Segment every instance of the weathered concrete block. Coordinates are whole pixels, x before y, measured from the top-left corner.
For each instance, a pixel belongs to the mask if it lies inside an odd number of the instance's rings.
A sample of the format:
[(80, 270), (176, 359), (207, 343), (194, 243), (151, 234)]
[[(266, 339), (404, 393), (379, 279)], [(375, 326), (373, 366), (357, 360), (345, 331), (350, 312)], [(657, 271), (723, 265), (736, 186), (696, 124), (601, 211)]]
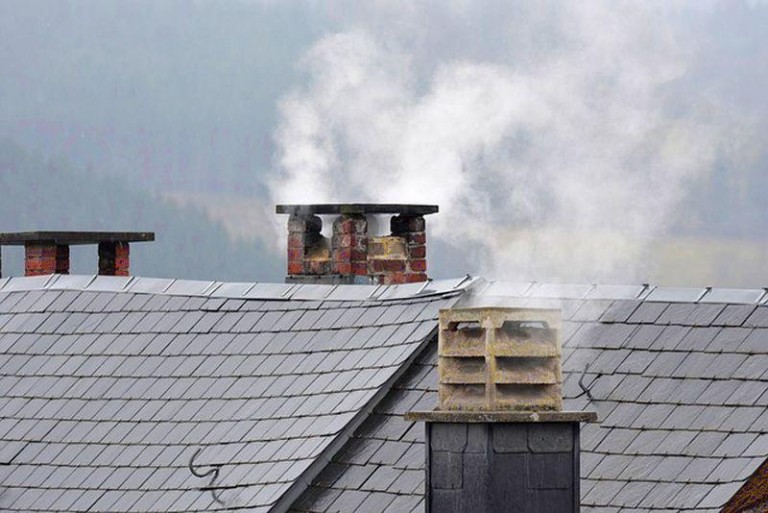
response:
[(407, 259), (407, 249), (405, 241), (402, 237), (392, 236), (384, 236), (380, 237), (370, 237), (368, 245), (368, 258), (388, 258)]
[[(561, 330), (560, 312), (556, 310), (508, 308), (461, 308), (441, 311), (438, 352), (440, 409), (491, 411), (496, 410), (562, 410), (561, 386), (562, 382), (560, 334)], [(481, 385), (485, 388), (483, 394), (477, 387)]]

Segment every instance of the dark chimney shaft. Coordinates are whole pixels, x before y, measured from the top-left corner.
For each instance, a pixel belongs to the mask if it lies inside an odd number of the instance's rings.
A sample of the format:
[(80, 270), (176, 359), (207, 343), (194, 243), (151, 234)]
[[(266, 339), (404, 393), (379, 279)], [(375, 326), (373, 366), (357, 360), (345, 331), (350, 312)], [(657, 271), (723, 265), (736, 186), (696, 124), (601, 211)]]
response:
[(579, 449), (580, 423), (597, 421), (595, 412), (562, 412), (561, 333), (561, 314), (558, 310), (506, 308), (457, 308), (440, 311), (440, 329), (438, 333), (439, 404), (437, 410), (409, 412), (405, 419), (426, 422), (426, 513), (495, 513), (504, 511), (524, 513), (578, 513), (580, 509), (580, 458)]
[[(427, 280), (426, 246), (426, 230), (424, 216), (438, 212), (438, 207), (428, 205), (362, 204), (314, 204), (310, 205), (278, 205), (275, 210), (279, 214), (289, 214), (288, 229), (287, 282), (340, 283), (352, 283), (369, 282), (384, 284), (420, 282)], [(375, 215), (391, 215), (390, 225), (391, 235), (375, 236), (369, 234), (369, 217)], [(336, 216), (333, 222), (333, 231), (330, 240), (322, 236), (322, 221), (320, 215)]]
[(33, 276), (55, 274), (69, 274), (70, 268), (69, 250), (71, 245), (98, 245), (98, 275), (128, 276), (130, 264), (129, 257), (129, 244), (133, 242), (147, 242), (155, 240), (155, 234), (150, 232), (99, 232), (39, 231), (35, 232), (5, 233), (0, 234), (0, 246), (12, 245), (25, 247), (25, 276)]

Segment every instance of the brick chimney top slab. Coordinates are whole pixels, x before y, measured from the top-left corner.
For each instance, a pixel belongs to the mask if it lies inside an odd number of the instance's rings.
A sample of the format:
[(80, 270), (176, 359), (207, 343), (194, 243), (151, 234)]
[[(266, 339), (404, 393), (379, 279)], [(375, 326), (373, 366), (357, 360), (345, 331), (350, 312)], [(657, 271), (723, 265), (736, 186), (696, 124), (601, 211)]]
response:
[(151, 232), (89, 232), (67, 231), (34, 231), (32, 232), (0, 233), (0, 245), (24, 245), (28, 243), (46, 243), (62, 245), (77, 245), (96, 244), (104, 242), (121, 242), (125, 243), (140, 242), (150, 242), (155, 240), (155, 234)]
[(421, 216), (437, 213), (439, 209), (437, 205), (390, 204), (346, 203), (348, 204), (310, 204), (276, 205), (276, 214), (306, 215), (313, 214), (323, 215), (346, 214), (359, 214), (363, 215), (372, 214), (399, 214)]

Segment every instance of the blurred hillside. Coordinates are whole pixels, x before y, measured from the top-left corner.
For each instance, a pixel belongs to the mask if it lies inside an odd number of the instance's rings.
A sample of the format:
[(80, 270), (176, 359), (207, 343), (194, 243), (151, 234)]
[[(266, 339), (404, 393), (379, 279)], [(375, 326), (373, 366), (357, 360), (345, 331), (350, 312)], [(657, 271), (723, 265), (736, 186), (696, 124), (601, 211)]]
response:
[[(0, 188), (3, 199), (0, 203), (0, 231), (63, 230), (156, 231), (157, 242), (132, 245), (132, 272), (136, 275), (197, 279), (211, 279), (233, 281), (274, 281), (282, 278), (282, 262), (280, 257), (267, 250), (259, 240), (237, 240), (229, 235), (220, 223), (212, 221), (205, 212), (197, 208), (170, 203), (149, 192), (140, 185), (121, 178), (111, 177), (107, 174), (81, 170), (69, 165), (26, 152), (10, 142), (0, 142)], [(73, 273), (95, 273), (96, 261), (95, 248), (73, 248)], [(5, 276), (23, 274), (23, 250), (19, 248), (3, 248), (3, 272)]]

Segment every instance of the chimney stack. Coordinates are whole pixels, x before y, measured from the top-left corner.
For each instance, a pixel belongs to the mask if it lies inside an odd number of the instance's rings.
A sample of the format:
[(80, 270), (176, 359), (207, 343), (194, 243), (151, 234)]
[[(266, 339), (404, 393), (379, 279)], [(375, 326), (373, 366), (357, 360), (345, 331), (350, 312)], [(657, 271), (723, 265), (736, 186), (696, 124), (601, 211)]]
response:
[[(332, 283), (363, 283), (392, 284), (427, 281), (426, 244), (426, 230), (424, 216), (438, 212), (438, 206), (421, 205), (365, 204), (314, 204), (310, 205), (278, 205), (275, 210), (279, 214), (289, 214), (288, 229), (288, 243), (287, 282)], [(371, 216), (390, 215), (390, 235), (376, 236), (369, 233)], [(322, 236), (322, 215), (334, 216), (330, 240)]]
[(128, 276), (130, 264), (129, 257), (129, 244), (133, 242), (147, 242), (155, 240), (155, 234), (150, 232), (68, 232), (39, 231), (35, 232), (5, 233), (0, 234), (0, 246), (12, 245), (25, 247), (25, 276), (34, 276), (54, 274), (69, 274), (70, 270), (70, 245), (98, 245), (98, 275)]
[(426, 500), (428, 513), (494, 513), (504, 511), (527, 513), (551, 512), (572, 513), (580, 511), (580, 482), (579, 435), (581, 422), (595, 422), (597, 418), (594, 412), (562, 412), (561, 329), (560, 312), (556, 310), (496, 308), (459, 308), (440, 311), (440, 327), (438, 344), (439, 404), (436, 410), (428, 412), (410, 412), (405, 416), (410, 421), (426, 421)]

